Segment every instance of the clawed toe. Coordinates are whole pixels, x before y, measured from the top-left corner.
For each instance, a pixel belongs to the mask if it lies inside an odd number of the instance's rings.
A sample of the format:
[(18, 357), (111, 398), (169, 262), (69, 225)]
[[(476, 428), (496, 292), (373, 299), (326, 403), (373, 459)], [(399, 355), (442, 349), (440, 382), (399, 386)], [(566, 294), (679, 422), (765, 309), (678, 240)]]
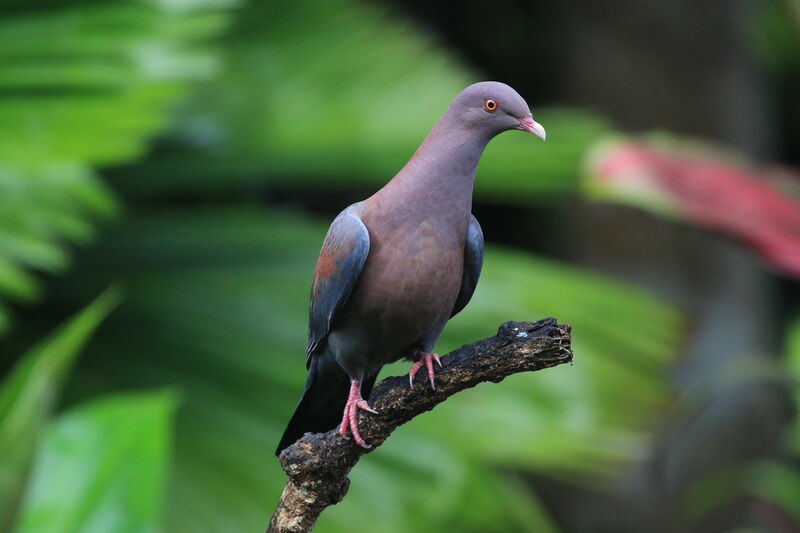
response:
[(435, 360), (441, 369), (442, 364), (438, 354), (423, 352), (418, 352), (419, 359), (413, 364), (409, 372), (409, 382), (410, 386), (413, 386), (414, 377), (419, 369), (424, 365), (426, 368), (432, 390), (435, 390), (435, 375), (433, 361)]
[(349, 432), (357, 444), (362, 447), (368, 449), (373, 446), (367, 444), (361, 436), (358, 428), (357, 421), (358, 409), (362, 410), (375, 414), (379, 412), (370, 407), (366, 401), (361, 396), (359, 380), (352, 380), (351, 387), (347, 402), (345, 406), (341, 425), (338, 432), (343, 436), (347, 436)]
[(364, 410), (373, 414), (379, 414), (379, 412), (378, 411), (373, 409), (368, 405), (366, 401), (362, 399), (357, 402), (356, 404), (356, 408)]

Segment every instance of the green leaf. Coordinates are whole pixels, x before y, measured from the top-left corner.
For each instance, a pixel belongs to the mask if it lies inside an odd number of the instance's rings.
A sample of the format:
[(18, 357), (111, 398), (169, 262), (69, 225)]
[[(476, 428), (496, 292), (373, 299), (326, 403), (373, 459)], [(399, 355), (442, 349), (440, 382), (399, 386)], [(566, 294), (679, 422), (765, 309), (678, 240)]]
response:
[(7, 298), (29, 302), (36, 299), (40, 289), (35, 278), (25, 274), (25, 269), (59, 273), (69, 262), (68, 244), (85, 244), (94, 238), (93, 224), (116, 213), (116, 198), (95, 175), (92, 165), (115, 164), (141, 156), (152, 136), (166, 126), (172, 104), (184, 93), (186, 82), (208, 76), (215, 71), (215, 54), (203, 41), (218, 34), (227, 22), (232, 0), (131, 0), (123, 2), (53, 2), (44, 8), (29, 2), (14, 2), (0, 20), (0, 170), (0, 335), (6, 330), (10, 321), (2, 301)]
[(0, 463), (0, 531), (5, 531), (13, 519), (41, 428), (49, 413), (65, 376), (91, 334), (120, 300), (119, 290), (109, 289), (92, 304), (26, 353), (0, 387), (0, 455), (3, 459)]
[[(0, 166), (0, 259), (29, 267), (53, 272), (65, 267), (66, 253), (62, 250), (64, 241), (84, 242), (94, 237), (88, 220), (113, 216), (117, 209), (116, 201), (111, 193), (90, 169), (84, 166), (71, 164), (49, 164), (23, 170)], [(7, 289), (10, 293), (23, 289), (12, 286)], [(0, 284), (0, 293), (5, 292)]]
[(0, 258), (0, 293), (6, 293), (9, 298), (16, 299), (23, 301), (29, 301), (38, 296), (38, 288), (32, 276), (31, 276), (11, 262)]
[(57, 418), (46, 431), (37, 455), (30, 486), (24, 499), (16, 533), (152, 533), (158, 529), (170, 442), (171, 418), (175, 403), (173, 395), (168, 393), (149, 393), (107, 397), (73, 409)]
[(0, 100), (0, 122), (14, 135), (0, 135), (0, 158), (6, 165), (28, 165), (34, 162), (55, 162), (112, 163), (138, 156), (149, 136), (164, 126), (167, 107), (182, 91), (182, 82), (213, 72), (213, 56), (198, 46), (199, 41), (215, 34), (226, 19), (226, 13), (212, 8), (223, 3), (204, 0), (190, 0), (179, 6), (168, 0), (132, 0), (127, 2), (65, 2), (46, 10), (22, 7), (4, 15), (0, 26), (0, 88), (7, 96)]

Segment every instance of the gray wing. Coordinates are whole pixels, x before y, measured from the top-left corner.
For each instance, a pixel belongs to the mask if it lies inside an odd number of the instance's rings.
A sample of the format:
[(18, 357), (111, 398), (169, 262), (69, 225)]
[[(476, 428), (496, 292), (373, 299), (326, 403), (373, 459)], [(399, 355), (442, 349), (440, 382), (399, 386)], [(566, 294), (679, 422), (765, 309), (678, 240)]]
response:
[(480, 225), (474, 215), (471, 215), (468, 230), (464, 253), (464, 266), (463, 270), (462, 283), (452, 312), (451, 317), (460, 312), (470, 301), (477, 285), (481, 272), (483, 260), (484, 239)]
[(370, 246), (369, 232), (357, 212), (357, 204), (353, 204), (342, 212), (332, 223), (324, 240), (315, 271), (310, 295), (307, 358), (307, 365), (312, 355), (323, 343), (329, 332), (333, 321), (344, 305), (357, 282), (367, 258)]

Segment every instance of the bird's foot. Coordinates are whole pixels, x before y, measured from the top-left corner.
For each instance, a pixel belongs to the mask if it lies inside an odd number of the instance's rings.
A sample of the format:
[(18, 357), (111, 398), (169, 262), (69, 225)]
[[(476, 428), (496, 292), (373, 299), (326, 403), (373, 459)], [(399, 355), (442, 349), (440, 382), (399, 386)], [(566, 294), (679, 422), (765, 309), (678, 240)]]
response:
[(427, 369), (427, 372), (432, 389), (435, 390), (435, 385), (434, 381), (435, 375), (433, 364), (434, 359), (440, 368), (442, 365), (438, 354), (419, 351), (416, 354), (419, 358), (412, 366), (409, 372), (409, 382), (410, 386), (413, 386), (414, 377), (419, 369), (424, 365)]
[(348, 430), (352, 435), (354, 440), (361, 447), (369, 449), (371, 445), (367, 444), (361, 436), (358, 429), (357, 421), (358, 409), (363, 410), (375, 414), (379, 413), (370, 407), (366, 401), (361, 397), (361, 382), (357, 380), (351, 380), (351, 386), (347, 402), (345, 407), (342, 420), (339, 431), (342, 436), (347, 436)]

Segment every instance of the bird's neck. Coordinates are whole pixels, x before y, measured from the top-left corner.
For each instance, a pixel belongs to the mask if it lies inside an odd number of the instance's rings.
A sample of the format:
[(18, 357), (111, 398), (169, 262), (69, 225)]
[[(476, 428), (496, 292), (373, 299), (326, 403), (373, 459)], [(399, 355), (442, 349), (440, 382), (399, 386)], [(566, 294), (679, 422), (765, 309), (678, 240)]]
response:
[(403, 169), (384, 188), (399, 192), (409, 201), (426, 208), (435, 209), (465, 209), (470, 211), (476, 169), (482, 153), (492, 136), (482, 131), (454, 126), (447, 113), (435, 126)]

